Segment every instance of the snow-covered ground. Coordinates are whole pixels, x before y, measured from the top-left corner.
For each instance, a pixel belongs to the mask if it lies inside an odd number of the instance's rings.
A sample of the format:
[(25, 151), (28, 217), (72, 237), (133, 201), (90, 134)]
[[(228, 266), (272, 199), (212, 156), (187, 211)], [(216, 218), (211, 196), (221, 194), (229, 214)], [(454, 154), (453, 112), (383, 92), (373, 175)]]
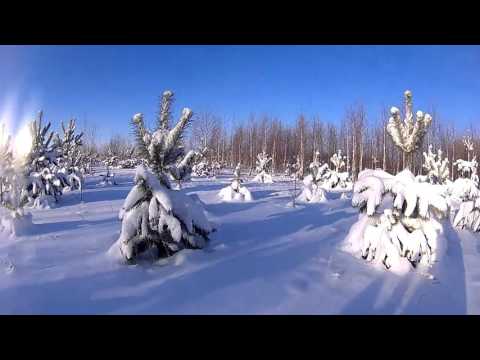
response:
[(382, 269), (377, 269), (339, 249), (351, 225), (357, 220), (358, 214), (347, 199), (340, 199), (340, 193), (327, 192), (328, 202), (316, 204), (299, 204), (293, 209), (291, 205), (291, 183), (275, 177), (273, 184), (245, 183), (255, 200), (248, 202), (220, 202), (218, 191), (231, 183), (232, 175), (223, 175), (214, 180), (196, 178), (184, 185), (184, 191), (197, 194), (204, 203), (210, 219), (219, 230), (212, 234), (210, 244), (204, 250), (183, 250), (171, 258), (129, 266), (119, 262), (106, 253), (118, 238), (121, 224), (117, 214), (132, 185), (133, 170), (117, 170), (116, 175), (117, 186), (98, 187), (99, 176), (88, 177), (82, 203), (78, 192), (67, 193), (55, 209), (32, 211), (35, 225), (32, 235), (14, 238), (2, 237), (0, 244), (0, 313), (83, 314), (133, 314), (148, 313), (171, 314), (353, 314), (451, 314), (480, 313), (480, 235), (447, 227), (448, 253), (444, 259), (447, 270), (437, 279), (431, 280), (414, 272), (401, 277)]

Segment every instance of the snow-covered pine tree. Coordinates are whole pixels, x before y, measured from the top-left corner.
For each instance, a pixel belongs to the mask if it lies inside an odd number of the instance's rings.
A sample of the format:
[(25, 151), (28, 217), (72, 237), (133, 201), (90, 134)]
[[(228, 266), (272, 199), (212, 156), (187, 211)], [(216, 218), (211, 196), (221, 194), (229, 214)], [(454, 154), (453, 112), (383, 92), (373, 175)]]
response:
[[(394, 176), (382, 170), (365, 170), (360, 173), (353, 189), (352, 206), (360, 208), (359, 221), (353, 225), (344, 243), (344, 249), (373, 263), (379, 264), (400, 274), (417, 267), (430, 272), (432, 268), (442, 257), (447, 246), (446, 239), (442, 234), (443, 227), (440, 220), (448, 214), (447, 187), (418, 181), (408, 168)], [(403, 149), (406, 154), (412, 155), (422, 137), (422, 133), (431, 121), (430, 117), (424, 116), (421, 112), (417, 113), (417, 125), (413, 125), (411, 110), (411, 93), (406, 91), (407, 105), (407, 119), (405, 125), (399, 124), (398, 110), (392, 111), (393, 118), (390, 123), (389, 133), (397, 146)]]
[(100, 156), (96, 151), (95, 149), (91, 148), (86, 148), (88, 149), (84, 149), (84, 155), (81, 159), (81, 166), (80, 164), (81, 172), (85, 175), (93, 175), (94, 173), (94, 166), (98, 165), (100, 162)]
[(342, 152), (340, 148), (337, 152), (338, 153), (334, 153), (330, 159), (331, 162), (334, 166), (334, 171), (338, 173), (339, 173), (344, 166), (345, 168), (345, 161), (346, 157), (344, 156), (342, 156)]
[(234, 178), (240, 179), (241, 177), (241, 163), (238, 163), (234, 170), (234, 174), (233, 172)]
[(474, 144), (470, 135), (463, 137), (463, 143), (466, 149), (467, 153), (467, 161), (470, 161), (470, 155), (474, 150)]
[(210, 177), (212, 173), (212, 168), (210, 163), (207, 158), (207, 154), (209, 150), (208, 147), (204, 147), (201, 151), (199, 151), (197, 155), (194, 160), (195, 160), (193, 165), (192, 168), (192, 175), (196, 176), (197, 177)]
[(25, 131), (29, 132), (28, 137), (31, 142), (30, 151), (24, 159), (22, 166), (25, 172), (26, 181), (24, 194), (30, 206), (42, 208), (48, 207), (57, 202), (62, 193), (64, 184), (61, 178), (57, 177), (58, 161), (57, 157), (59, 152), (58, 145), (54, 140), (54, 134), (50, 129), (51, 123), (43, 124), (43, 113), (41, 110), (38, 114), (37, 119), (30, 123)]
[[(480, 191), (478, 187), (479, 183), (479, 179), (477, 173), (478, 164), (475, 155), (471, 160), (467, 161), (460, 159), (454, 163), (457, 167), (460, 177), (454, 181), (450, 190), (451, 196), (450, 196), (452, 208), (459, 209), (454, 218), (453, 225), (456, 227), (469, 229), (476, 232), (480, 231)], [(463, 142), (465, 146), (468, 154), (474, 150), (472, 141), (468, 139)]]
[(404, 94), (405, 98), (405, 118), (403, 122), (400, 117), (400, 110), (393, 106), (390, 111), (391, 115), (387, 127), (387, 131), (396, 146), (400, 148), (403, 152), (404, 160), (404, 164), (407, 168), (411, 168), (413, 159), (412, 157), (414, 152), (420, 147), (427, 130), (431, 123), (432, 118), (429, 114), (425, 114), (421, 111), (417, 111), (416, 116), (416, 120), (414, 123), (413, 114), (413, 110), (412, 93), (408, 89)]
[(24, 213), (24, 207), (26, 204), (26, 198), (22, 196), (25, 190), (25, 186), (24, 169), (21, 168), (23, 161), (19, 162), (15, 161), (12, 146), (12, 140), (10, 135), (6, 133), (5, 124), (0, 125), (0, 231), (9, 235), (22, 235), (24, 231), (33, 225), (31, 214)]
[(300, 156), (296, 156), (295, 161), (295, 162), (292, 166), (293, 175), (294, 179), (298, 180), (302, 178), (301, 171), (300, 172), (301, 166)]
[(107, 173), (100, 174), (101, 180), (97, 185), (98, 186), (117, 185), (115, 178), (115, 173), (113, 169), (119, 168), (119, 164), (120, 160), (119, 158), (112, 149), (110, 145), (107, 148), (102, 161)]
[(139, 165), (140, 163), (136, 157), (135, 156), (135, 148), (133, 145), (129, 145), (124, 148), (123, 148), (119, 157), (118, 166), (119, 168), (126, 169), (132, 169)]
[(346, 157), (341, 155), (343, 154), (340, 148), (336, 153), (333, 154), (330, 160), (334, 167), (334, 169), (329, 169), (328, 166), (322, 177), (325, 186), (330, 189), (334, 189), (338, 188), (343, 189), (351, 189), (352, 184), (350, 180), (350, 176), (347, 171), (343, 172), (341, 170), (345, 167), (345, 163)]
[(478, 178), (477, 171), (478, 163), (476, 160), (476, 156), (475, 156), (470, 160), (468, 161), (461, 159), (456, 160), (454, 164), (457, 168), (459, 174), (461, 178), (469, 178), (478, 183)]
[(221, 173), (220, 172), (222, 168), (222, 164), (216, 160), (214, 161), (213, 161), (211, 166), (212, 170), (212, 174), (215, 179), (217, 175)]
[(322, 180), (327, 172), (329, 171), (328, 164), (320, 164), (320, 153), (316, 151), (314, 161), (309, 165), (308, 170), (308, 175), (304, 177), (303, 182), (304, 186), (302, 191), (297, 199), (300, 202), (307, 202), (316, 203), (323, 202), (327, 201), (325, 191), (321, 188)]
[(63, 132), (62, 138), (58, 133), (54, 140), (58, 154), (57, 162), (58, 166), (57, 176), (62, 182), (63, 191), (75, 190), (79, 189), (82, 190), (84, 181), (81, 169), (84, 155), (82, 152), (82, 140), (83, 132), (76, 134), (76, 123), (75, 119), (71, 119), (66, 127), (63, 121), (61, 124)]
[(253, 199), (251, 193), (246, 187), (242, 185), (243, 181), (241, 177), (241, 167), (239, 162), (234, 171), (234, 176), (230, 185), (222, 189), (219, 193), (219, 197), (224, 201), (238, 201), (242, 202), (246, 201), (250, 201)]
[(285, 168), (284, 175), (288, 177), (290, 177), (292, 174), (293, 173), (292, 164), (288, 163), (285, 166)]
[(273, 183), (273, 181), (272, 176), (268, 173), (270, 169), (272, 158), (264, 151), (262, 153), (257, 154), (256, 169), (257, 175), (255, 176), (253, 180), (254, 182), (267, 183)]
[(435, 184), (445, 185), (449, 179), (449, 162), (447, 158), (442, 158), (443, 153), (439, 148), (435, 154), (433, 151), (433, 146), (431, 143), (428, 148), (428, 153), (423, 153), (424, 158), (424, 162), (423, 167), (427, 172), (427, 178), (430, 183)]
[(170, 91), (165, 91), (162, 98), (161, 107), (155, 130), (151, 133), (145, 126), (142, 114), (137, 114), (131, 119), (135, 135), (136, 152), (146, 161), (148, 168), (142, 165), (137, 167), (134, 180), (135, 184), (128, 195), (119, 213), (119, 217), (122, 221), (121, 234), (114, 248), (119, 248), (124, 258), (130, 262), (135, 260), (139, 254), (152, 248), (157, 248), (159, 256), (168, 256), (184, 248), (203, 248), (212, 228), (205, 215), (203, 207), (198, 197), (188, 196), (184, 192), (172, 190), (169, 175), (172, 169), (184, 154), (184, 148), (182, 144), (183, 134), (192, 119), (192, 111), (185, 107), (176, 126), (170, 127), (170, 109), (174, 94)]

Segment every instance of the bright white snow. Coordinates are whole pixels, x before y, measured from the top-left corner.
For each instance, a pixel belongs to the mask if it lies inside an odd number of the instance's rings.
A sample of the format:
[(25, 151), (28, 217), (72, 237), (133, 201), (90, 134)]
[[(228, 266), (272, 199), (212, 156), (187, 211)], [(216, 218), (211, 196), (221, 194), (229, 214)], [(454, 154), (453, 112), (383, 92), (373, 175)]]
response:
[(217, 181), (195, 178), (184, 184), (183, 192), (194, 194), (204, 203), (208, 218), (218, 230), (210, 235), (211, 241), (203, 250), (183, 250), (170, 258), (129, 266), (108, 255), (107, 251), (118, 238), (122, 226), (117, 214), (133, 184), (134, 170), (116, 170), (116, 186), (95, 186), (101, 179), (95, 176), (86, 177), (82, 203), (78, 191), (67, 192), (53, 209), (32, 209), (34, 227), (25, 235), (14, 237), (0, 235), (0, 313), (85, 314), (130, 314), (149, 313), (172, 314), (278, 314), (288, 313), (327, 314), (395, 314), (409, 313), (434, 314), (480, 313), (480, 234), (446, 227), (445, 235), (448, 239), (448, 248), (443, 260), (448, 271), (441, 273), (433, 280), (414, 272), (401, 276), (371, 265), (339, 249), (351, 227), (358, 219), (358, 210), (352, 207), (350, 199), (340, 199), (340, 192), (328, 192), (328, 202), (291, 206), (293, 182), (277, 176), (272, 184), (260, 184), (246, 180), (245, 184), (252, 194), (253, 200), (249, 202), (222, 202), (218, 195), (219, 191), (231, 183), (231, 173), (217, 177)]

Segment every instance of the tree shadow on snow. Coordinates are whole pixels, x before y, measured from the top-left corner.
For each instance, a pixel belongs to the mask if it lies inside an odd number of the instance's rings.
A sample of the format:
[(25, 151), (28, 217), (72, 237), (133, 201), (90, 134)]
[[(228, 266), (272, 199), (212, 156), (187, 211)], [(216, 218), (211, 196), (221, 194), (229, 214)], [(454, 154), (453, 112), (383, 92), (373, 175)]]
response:
[[(266, 281), (293, 270), (318, 253), (318, 249), (321, 245), (317, 242), (308, 242), (291, 247), (290, 244), (275, 244), (262, 249), (228, 257), (219, 257), (217, 261), (204, 262), (196, 269), (182, 273), (182, 267), (171, 265), (158, 271), (147, 273), (148, 268), (123, 266), (114, 270), (93, 274), (62, 278), (52, 281), (14, 286), (0, 290), (0, 314), (97, 314), (118, 313), (135, 314), (146, 313), (154, 314), (189, 313), (253, 313), (258, 306), (249, 310), (241, 297), (227, 300), (220, 295), (215, 295), (216, 291), (237, 286), (255, 280)], [(245, 293), (251, 304), (256, 294)], [(272, 298), (264, 306), (264, 312), (268, 312)], [(188, 255), (211, 256), (195, 251)], [(257, 288), (260, 293), (263, 288)]]
[(113, 187), (97, 188), (96, 187), (97, 191), (91, 191), (83, 193), (83, 201), (86, 203), (90, 203), (94, 202), (105, 201), (124, 200), (127, 196), (131, 189), (130, 188), (111, 186)]
[[(458, 234), (452, 227), (449, 221), (444, 222), (445, 235), (448, 239), (448, 249), (442, 261), (438, 279), (431, 280), (417, 273), (413, 272), (402, 277), (388, 272), (383, 272), (372, 269), (372, 275), (379, 277), (372, 282), (342, 309), (341, 314), (466, 314), (467, 310), (465, 272), (463, 254)], [(369, 266), (366, 262), (365, 266)]]
[(97, 220), (82, 220), (68, 221), (58, 222), (38, 223), (34, 224), (33, 231), (35, 235), (42, 235), (50, 233), (60, 232), (67, 231), (71, 231), (78, 228), (87, 227), (119, 221), (115, 216), (114, 218), (110, 217), (105, 219)]

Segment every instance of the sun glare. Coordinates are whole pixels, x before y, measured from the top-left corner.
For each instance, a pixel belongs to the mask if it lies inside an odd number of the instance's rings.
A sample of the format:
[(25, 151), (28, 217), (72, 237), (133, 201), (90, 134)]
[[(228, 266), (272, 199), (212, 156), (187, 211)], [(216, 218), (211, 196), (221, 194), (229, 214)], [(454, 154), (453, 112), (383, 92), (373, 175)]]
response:
[(16, 157), (23, 158), (30, 152), (32, 145), (32, 141), (33, 141), (28, 123), (22, 127), (16, 135), (14, 141), (14, 152)]

